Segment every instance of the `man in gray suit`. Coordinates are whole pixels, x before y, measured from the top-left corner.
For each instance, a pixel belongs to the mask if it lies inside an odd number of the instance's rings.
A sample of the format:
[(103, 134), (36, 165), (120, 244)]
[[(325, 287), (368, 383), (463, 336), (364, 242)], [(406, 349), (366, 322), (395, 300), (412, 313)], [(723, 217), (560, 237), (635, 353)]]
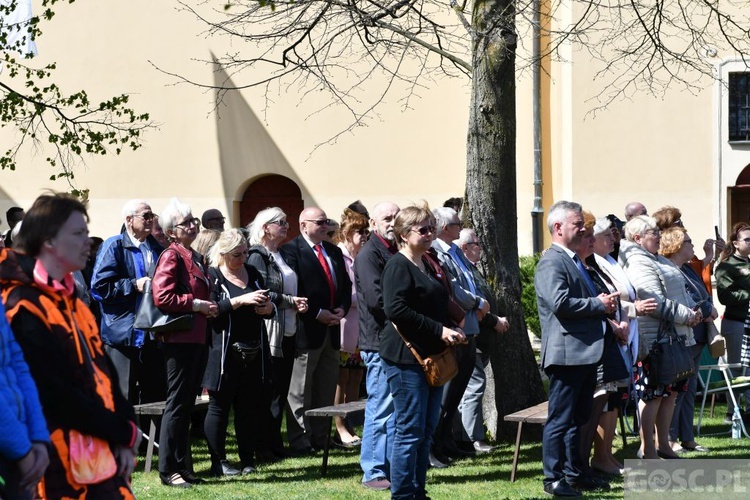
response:
[(590, 418), (596, 378), (596, 366), (602, 357), (605, 314), (613, 311), (617, 304), (615, 295), (595, 294), (591, 281), (575, 253), (584, 232), (582, 209), (579, 204), (560, 200), (550, 208), (547, 221), (553, 244), (540, 261), (536, 269), (535, 284), (542, 331), (542, 366), (550, 380), (548, 417), (543, 433), (543, 450), (544, 492), (556, 496), (581, 496), (580, 490), (609, 489), (608, 483), (592, 476), (586, 468), (580, 454), (580, 428)]

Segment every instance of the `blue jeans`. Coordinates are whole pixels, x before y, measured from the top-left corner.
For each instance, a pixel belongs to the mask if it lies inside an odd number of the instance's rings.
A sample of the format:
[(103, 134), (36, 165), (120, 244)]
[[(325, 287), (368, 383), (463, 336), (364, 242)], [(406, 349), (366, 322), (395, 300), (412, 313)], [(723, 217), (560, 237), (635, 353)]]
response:
[(395, 432), (391, 455), (391, 499), (408, 499), (421, 498), (425, 496), (426, 475), (429, 464), (429, 455), (433, 437), (440, 415), (443, 387), (428, 387), (422, 368), (417, 364), (398, 364), (385, 360), (381, 360), (393, 398), (395, 423)]
[(362, 482), (383, 478), (388, 479), (390, 467), (390, 450), (392, 445), (394, 432), (393, 403), (385, 373), (381, 363), (379, 352), (375, 351), (361, 351), (361, 356), (366, 366), (366, 386), (368, 397), (365, 409), (365, 419), (362, 438), (360, 464), (364, 473)]

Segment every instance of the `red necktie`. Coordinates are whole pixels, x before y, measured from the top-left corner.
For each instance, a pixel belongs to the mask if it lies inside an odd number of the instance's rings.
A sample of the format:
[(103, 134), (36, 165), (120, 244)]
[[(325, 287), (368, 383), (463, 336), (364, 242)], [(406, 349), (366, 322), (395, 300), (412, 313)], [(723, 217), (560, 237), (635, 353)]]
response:
[(314, 245), (314, 249), (320, 263), (325, 273), (329, 288), (330, 292), (330, 303), (332, 309), (335, 305), (335, 289), (332, 275), (331, 270), (325, 257), (323, 253), (322, 245), (319, 243)]

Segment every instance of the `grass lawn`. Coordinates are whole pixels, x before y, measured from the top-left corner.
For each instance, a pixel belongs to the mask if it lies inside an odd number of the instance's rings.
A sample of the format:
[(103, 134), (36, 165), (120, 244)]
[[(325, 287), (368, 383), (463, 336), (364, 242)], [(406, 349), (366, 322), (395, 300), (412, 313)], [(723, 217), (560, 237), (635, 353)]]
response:
[[(319, 473), (323, 453), (311, 457), (290, 459), (274, 464), (261, 464), (254, 475), (237, 478), (215, 479), (208, 476), (210, 462), (204, 440), (194, 440), (193, 449), (196, 473), (208, 480), (207, 484), (184, 490), (162, 486), (155, 470), (147, 474), (143, 472), (143, 464), (139, 463), (134, 476), (134, 490), (137, 498), (232, 499), (258, 498), (263, 499), (389, 499), (389, 492), (374, 492), (364, 489), (360, 484), (359, 452), (332, 449), (329, 461), (328, 475), (322, 479)], [(522, 446), (516, 482), (509, 481), (513, 449), (512, 443), (501, 443), (499, 449), (493, 454), (459, 460), (447, 469), (429, 471), (427, 490), (432, 499), (460, 499), (547, 498), (542, 489), (541, 442), (527, 442)], [(731, 440), (728, 425), (722, 423), (726, 407), (717, 403), (714, 419), (704, 419), (702, 430), (705, 437), (696, 437), (701, 444), (711, 449), (710, 453), (686, 453), (684, 457), (717, 458), (750, 458), (749, 439)], [(619, 437), (615, 440), (616, 455), (619, 460), (634, 458), (639, 443), (636, 436), (628, 436), (626, 449)], [(612, 480), (612, 490), (605, 493), (597, 492), (587, 498), (623, 498), (622, 479)], [(231, 436), (228, 445), (230, 462), (236, 463), (237, 457)], [(723, 434), (710, 437), (704, 434), (718, 432)]]

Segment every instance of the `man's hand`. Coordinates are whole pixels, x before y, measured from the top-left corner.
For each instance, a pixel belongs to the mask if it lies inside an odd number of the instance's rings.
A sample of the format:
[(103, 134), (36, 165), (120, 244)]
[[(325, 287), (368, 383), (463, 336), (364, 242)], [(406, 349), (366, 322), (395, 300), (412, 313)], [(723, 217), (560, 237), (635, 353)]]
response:
[(508, 331), (510, 326), (508, 321), (506, 317), (498, 317), (498, 320), (494, 328), (494, 331), (499, 334), (503, 333)]
[(143, 290), (145, 285), (149, 280), (150, 282), (150, 277), (146, 276), (147, 277), (143, 277), (136, 280), (136, 284), (137, 290), (139, 293), (143, 293)]
[(340, 309), (335, 309), (334, 312), (323, 309), (318, 316), (317, 320), (327, 326), (331, 326), (340, 324), (340, 321), (343, 316), (344, 315), (340, 316), (334, 313), (337, 311), (340, 311)]

